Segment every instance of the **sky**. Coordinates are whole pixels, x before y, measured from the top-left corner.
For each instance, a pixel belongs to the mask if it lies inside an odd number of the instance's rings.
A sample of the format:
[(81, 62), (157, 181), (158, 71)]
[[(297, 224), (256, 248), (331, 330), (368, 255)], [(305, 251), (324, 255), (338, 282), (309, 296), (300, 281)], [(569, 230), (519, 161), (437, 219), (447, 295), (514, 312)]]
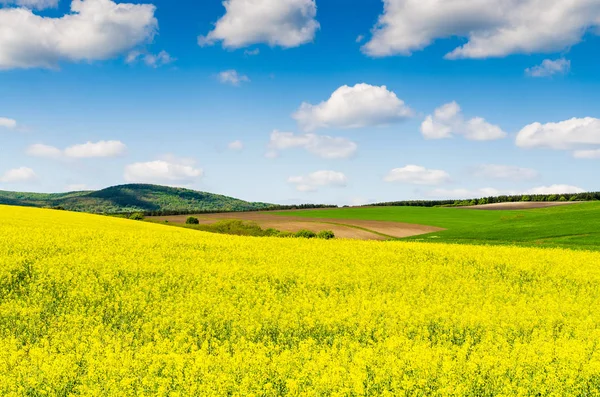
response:
[(97, 189), (127, 183), (155, 183), (229, 195), (247, 200), (286, 204), (297, 203), (357, 204), (412, 199), (456, 199), (515, 193), (568, 193), (600, 190), (596, 175), (600, 166), (600, 3), (596, 0), (239, 0), (113, 2), (108, 0), (0, 0), (0, 190), (50, 192)]

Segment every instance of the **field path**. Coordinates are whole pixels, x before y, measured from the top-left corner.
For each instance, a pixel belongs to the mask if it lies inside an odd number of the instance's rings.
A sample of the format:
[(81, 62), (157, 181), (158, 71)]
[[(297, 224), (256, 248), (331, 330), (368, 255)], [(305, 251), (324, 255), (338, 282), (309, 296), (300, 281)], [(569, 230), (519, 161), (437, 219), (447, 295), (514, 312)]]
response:
[(317, 219), (313, 220), (306, 218), (291, 216), (281, 216), (266, 212), (241, 212), (237, 213), (205, 214), (151, 217), (151, 219), (159, 221), (167, 220), (172, 223), (184, 223), (189, 216), (197, 217), (201, 224), (211, 224), (223, 219), (236, 219), (255, 222), (263, 228), (272, 228), (283, 231), (294, 232), (305, 229), (317, 232), (324, 230), (332, 230), (338, 238), (366, 240), (385, 240), (393, 238), (402, 238), (440, 231), (445, 229), (435, 227), (397, 222), (344, 219)]

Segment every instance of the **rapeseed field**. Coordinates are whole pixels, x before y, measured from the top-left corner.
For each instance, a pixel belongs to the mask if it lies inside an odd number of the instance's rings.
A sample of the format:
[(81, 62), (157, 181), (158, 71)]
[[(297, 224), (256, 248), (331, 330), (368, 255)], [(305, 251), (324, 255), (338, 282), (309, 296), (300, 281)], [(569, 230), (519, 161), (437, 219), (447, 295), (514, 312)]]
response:
[(392, 242), (329, 241), (225, 236), (120, 219), (56, 211), (0, 206), (0, 396), (9, 396), (421, 396), (600, 396), (600, 253), (563, 250)]

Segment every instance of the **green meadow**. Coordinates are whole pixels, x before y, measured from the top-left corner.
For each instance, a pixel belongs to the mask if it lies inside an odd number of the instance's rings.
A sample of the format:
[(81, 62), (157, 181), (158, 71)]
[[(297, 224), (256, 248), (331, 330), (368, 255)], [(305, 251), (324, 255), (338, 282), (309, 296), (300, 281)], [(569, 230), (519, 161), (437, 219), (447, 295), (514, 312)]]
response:
[[(473, 244), (516, 245), (571, 248), (575, 249), (600, 250), (600, 202), (588, 202), (571, 205), (539, 209), (498, 211), (457, 208), (389, 207), (368, 207), (302, 211), (293, 212), (294, 216), (308, 218), (351, 219), (389, 221), (435, 226), (446, 229), (440, 232), (406, 238), (402, 240)], [(290, 212), (277, 214), (291, 216)]]

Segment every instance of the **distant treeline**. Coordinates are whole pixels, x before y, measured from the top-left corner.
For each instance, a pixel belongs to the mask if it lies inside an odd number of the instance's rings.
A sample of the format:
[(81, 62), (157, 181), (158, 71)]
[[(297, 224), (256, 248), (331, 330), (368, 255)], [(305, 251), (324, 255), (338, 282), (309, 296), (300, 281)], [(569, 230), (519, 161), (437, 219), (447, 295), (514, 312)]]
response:
[(512, 195), (493, 196), (467, 200), (416, 200), (389, 202), (370, 204), (364, 206), (366, 207), (397, 206), (426, 207), (453, 206), (461, 206), (480, 205), (511, 202), (542, 202), (547, 201), (551, 202), (558, 201), (591, 201), (600, 200), (600, 192), (590, 192), (586, 193), (564, 194), (534, 194)]
[[(313, 204), (301, 204), (299, 205), (273, 205), (263, 208), (236, 210), (227, 209), (221, 210), (171, 210), (145, 211), (141, 212), (145, 216), (172, 216), (183, 215), (206, 214), (213, 214), (235, 212), (245, 212), (272, 211), (293, 210), (312, 209), (331, 208), (337, 208), (337, 205)], [(108, 215), (117, 215), (123, 213), (116, 213)]]

